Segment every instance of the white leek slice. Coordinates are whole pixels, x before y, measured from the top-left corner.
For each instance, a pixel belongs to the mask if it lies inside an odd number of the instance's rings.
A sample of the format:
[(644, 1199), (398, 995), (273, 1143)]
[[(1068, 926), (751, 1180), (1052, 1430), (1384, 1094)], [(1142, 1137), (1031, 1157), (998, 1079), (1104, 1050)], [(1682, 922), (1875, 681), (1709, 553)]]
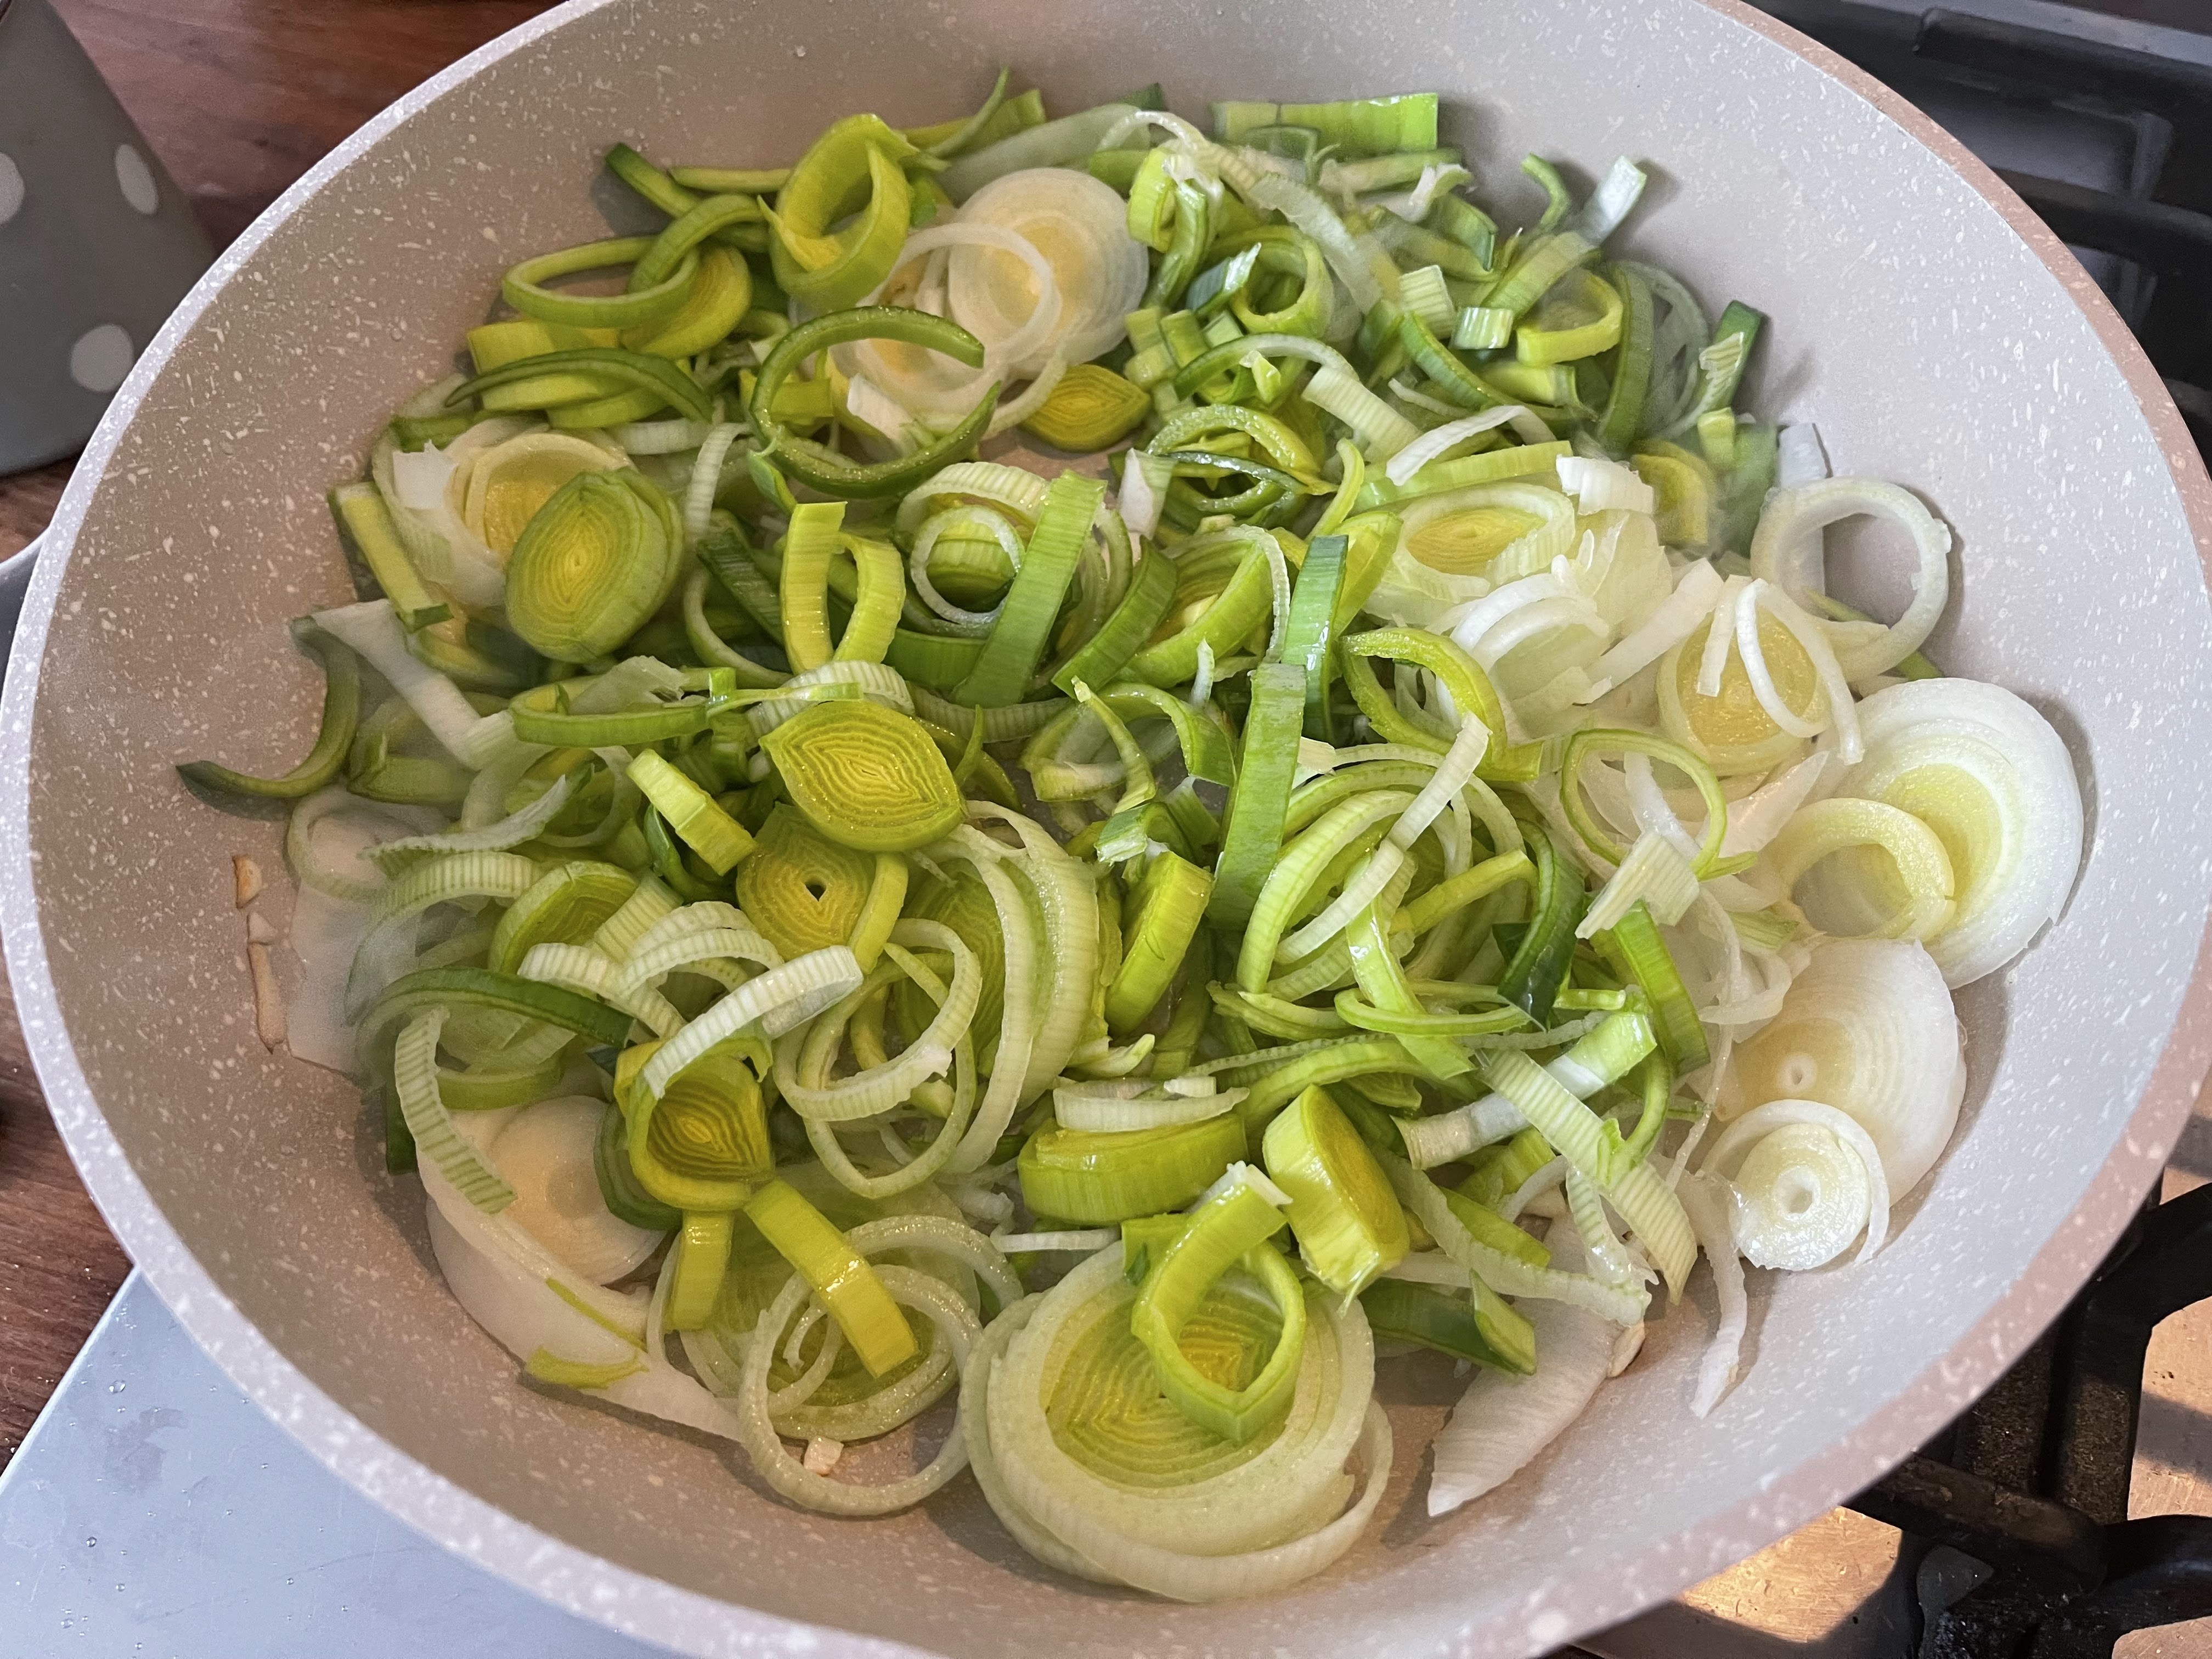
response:
[(514, 813), (485, 826), (440, 834), (411, 836), (379, 842), (367, 849), (367, 855), (386, 870), (404, 868), (412, 856), (443, 853), (507, 850), (530, 840), (557, 817), (574, 792), (574, 774), (562, 776), (538, 798)]
[[(1360, 1535), (1378, 1503), (1391, 1459), (1388, 1420), (1371, 1400), (1374, 1346), (1359, 1304), (1307, 1292), (1308, 1327), (1290, 1413), (1272, 1438), (1208, 1452), (1204, 1478), (1133, 1483), (1098, 1474), (1067, 1449), (1048, 1413), (1064, 1382), (1061, 1357), (1079, 1334), (1126, 1316), (1136, 1291), (1126, 1282), (1119, 1246), (1099, 1251), (1044, 1294), (1022, 1302), (995, 1322), (963, 1378), (962, 1408), (980, 1485), (1016, 1535), (1045, 1543), (1039, 1556), (1183, 1601), (1212, 1601), (1286, 1588), (1334, 1561)], [(1349, 1457), (1364, 1466), (1358, 1486), (1343, 1473)], [(1115, 1438), (1113, 1420), (1105, 1420), (1095, 1437)]]
[(1814, 1100), (1837, 1108), (1859, 1123), (1878, 1148), (1891, 1195), (1905, 1195), (1926, 1175), (1951, 1139), (1964, 1089), (1960, 1029), (1940, 969), (1923, 946), (1909, 941), (1833, 939), (1820, 945), (1792, 984), (1778, 1016), (1754, 1036), (1738, 1044), (1720, 1092), (1720, 1115), (1733, 1120), (1753, 1106), (1780, 1099)]
[(1625, 155), (1617, 157), (1581, 208), (1563, 227), (1593, 244), (1601, 243), (1620, 226), (1640, 198), (1648, 180), (1645, 173)]
[(1911, 812), (1934, 830), (1950, 856), (1955, 905), (1948, 925), (1923, 942), (1954, 988), (1980, 978), (2013, 959), (2063, 909), (2079, 871), (2084, 812), (2070, 755), (2048, 721), (2021, 697), (1998, 687), (1968, 679), (1906, 682), (1876, 693), (1859, 707), (1867, 755), (1836, 784), (1838, 794), (1876, 799)]
[(763, 1034), (773, 1037), (807, 1020), (859, 987), (865, 976), (851, 951), (842, 944), (805, 953), (728, 993), (656, 1051), (640, 1073), (641, 1082), (653, 1097), (659, 1100), (678, 1073), (715, 1045), (757, 1021)]
[(1528, 444), (1552, 442), (1552, 430), (1522, 404), (1506, 404), (1449, 422), (1424, 433), (1390, 456), (1384, 471), (1392, 483), (1404, 486), (1425, 465), (1445, 456), (1455, 447), (1498, 426), (1511, 423), (1516, 436)]
[(624, 1221), (610, 1212), (602, 1198), (594, 1165), (594, 1149), (608, 1106), (589, 1097), (566, 1097), (540, 1101), (520, 1110), (491, 1143), (490, 1154), (516, 1196), (507, 1213), (557, 1257), (595, 1284), (611, 1284), (641, 1266), (664, 1236)]
[(315, 623), (345, 643), (381, 673), (455, 759), (472, 769), (483, 766), (513, 736), (512, 718), (505, 710), (480, 717), (453, 680), (418, 661), (406, 647), (404, 633), (388, 599), (378, 599), (313, 613)]
[(1701, 1360), (1690, 1408), (1700, 1419), (1709, 1416), (1735, 1382), (1739, 1370), (1741, 1343), (1748, 1324), (1748, 1306), (1741, 1267), (1730, 1225), (1726, 1190), (1715, 1178), (1694, 1173), (1681, 1181), (1678, 1194), (1698, 1241), (1712, 1267), (1719, 1314), (1716, 1332)]
[(1383, 1153), (1380, 1158), (1400, 1199), (1410, 1214), (1419, 1219), (1443, 1251), (1503, 1295), (1572, 1304), (1615, 1326), (1632, 1325), (1643, 1318), (1650, 1300), (1644, 1291), (1610, 1286), (1583, 1273), (1565, 1271), (1556, 1266), (1539, 1267), (1482, 1243), (1455, 1217), (1435, 1182), (1402, 1160)]
[(1350, 369), (1327, 363), (1311, 378), (1304, 394), (1307, 401), (1348, 425), (1368, 460), (1380, 462), (1394, 459), (1421, 440), (1420, 429), (1365, 386)]
[(1754, 574), (1778, 586), (1802, 607), (1811, 605), (1811, 594), (1825, 592), (1823, 532), (1828, 526), (1853, 516), (1875, 515), (1896, 523), (1910, 538), (1915, 558), (1914, 597), (1899, 621), (1887, 629), (1867, 629), (1865, 624), (1830, 625), (1844, 677), (1854, 682), (1886, 672), (1920, 648), (1948, 604), (1951, 532), (1909, 490), (1869, 478), (1826, 478), (1778, 490), (1767, 498), (1749, 554)]
[(1061, 1087), (1054, 1091), (1055, 1119), (1064, 1128), (1094, 1133), (1117, 1133), (1200, 1122), (1227, 1114), (1249, 1092), (1240, 1087), (1195, 1097), (1139, 1095), (1132, 1097), (1100, 1092), (1096, 1085), (1084, 1087)]
[(394, 1043), (393, 1085), (403, 1115), (421, 1159), (428, 1161), (471, 1205), (489, 1214), (495, 1214), (513, 1203), (516, 1195), (498, 1169), (471, 1141), (459, 1134), (441, 1096), (435, 1060), (439, 1037), (447, 1016), (444, 1007), (433, 1007), (413, 1018)]
[[(1085, 172), (1054, 166), (1005, 174), (976, 191), (961, 206), (957, 223), (999, 226), (1027, 240), (1047, 260), (1060, 295), (1063, 313), (1052, 343), (1068, 362), (1086, 362), (1115, 345), (1126, 333), (1125, 316), (1141, 302), (1149, 271), (1146, 248), (1127, 234), (1127, 208), (1118, 191)], [(964, 245), (953, 250), (947, 285), (953, 315), (988, 346), (1034, 312), (1039, 301), (1039, 286), (1024, 263), (990, 249)], [(1017, 372), (1042, 366), (1043, 352), (1008, 366)]]
[(1131, 536), (1150, 536), (1157, 531), (1169, 483), (1172, 481), (1174, 463), (1164, 456), (1133, 449), (1126, 453), (1116, 507)]
[[(1494, 1490), (1526, 1467), (1581, 1414), (1608, 1374), (1620, 1328), (1591, 1312), (1559, 1302), (1543, 1301), (1519, 1304), (1533, 1328), (1540, 1363), (1534, 1374), (1524, 1376), (1480, 1368), (1431, 1447), (1433, 1467), (1426, 1504), (1431, 1517), (1449, 1512)], [(1574, 1272), (1583, 1267), (1582, 1246), (1571, 1228), (1559, 1226), (1547, 1242), (1559, 1270)]]
[(1119, 1228), (1099, 1228), (1038, 1232), (1000, 1234), (994, 1237), (993, 1243), (1006, 1254), (1043, 1252), (1073, 1252), (1088, 1255), (1120, 1242)]
[(1729, 1125), (1706, 1157), (1705, 1170), (1729, 1182), (1735, 1197), (1732, 1234), (1742, 1255), (1759, 1267), (1794, 1270), (1814, 1268), (1837, 1257), (1863, 1233), (1864, 1243), (1856, 1259), (1863, 1261), (1878, 1251), (1887, 1234), (1889, 1205), (1887, 1182), (1878, 1149), (1856, 1121), (1836, 1108), (1810, 1101), (1775, 1100), (1761, 1105)]
[(1697, 560), (1685, 567), (1670, 595), (1592, 665), (1593, 690), (1577, 702), (1591, 702), (1645, 668), (1689, 637), (1712, 611), (1724, 582), (1709, 562)]
[(1618, 923), (1638, 901), (1648, 903), (1655, 919), (1664, 926), (1677, 922), (1697, 896), (1699, 884), (1694, 869), (1664, 830), (1643, 832), (1595, 898), (1577, 929), (1577, 937), (1586, 939)]
[(1602, 457), (1560, 456), (1556, 463), (1559, 488), (1577, 500), (1584, 514), (1617, 508), (1650, 514), (1656, 511), (1656, 499), (1655, 490), (1629, 467)]

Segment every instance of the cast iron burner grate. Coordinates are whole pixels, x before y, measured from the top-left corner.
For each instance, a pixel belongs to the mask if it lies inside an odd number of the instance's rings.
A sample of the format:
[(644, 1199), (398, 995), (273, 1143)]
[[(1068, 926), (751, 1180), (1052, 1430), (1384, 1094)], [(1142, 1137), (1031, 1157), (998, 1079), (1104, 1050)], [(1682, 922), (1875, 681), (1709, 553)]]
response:
[(1948, 1547), (1990, 1571), (1948, 1606), (1929, 1607), (1929, 1589), (1945, 1576), (1923, 1571), (1919, 1659), (2107, 1659), (2124, 1632), (2212, 1615), (2212, 1516), (2172, 1515), (2129, 1520), (2128, 1503), (2148, 1343), (2160, 1321), (2212, 1294), (2212, 1185), (2144, 1209), (2083, 1293), (2002, 1379), (1919, 1453), (1849, 1505), (1928, 1543)]

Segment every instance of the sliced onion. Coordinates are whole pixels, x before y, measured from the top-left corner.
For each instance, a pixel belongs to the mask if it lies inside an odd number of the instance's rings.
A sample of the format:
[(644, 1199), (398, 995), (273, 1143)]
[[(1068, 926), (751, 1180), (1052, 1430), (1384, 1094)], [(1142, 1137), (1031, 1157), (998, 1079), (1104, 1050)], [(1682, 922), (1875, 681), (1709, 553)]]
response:
[[(1540, 1363), (1534, 1375), (1524, 1376), (1480, 1368), (1432, 1445), (1433, 1467), (1426, 1504), (1431, 1516), (1445, 1514), (1500, 1486), (1529, 1463), (1582, 1413), (1608, 1375), (1620, 1328), (1596, 1315), (1560, 1302), (1523, 1303), (1521, 1309), (1533, 1327)], [(1561, 1271), (1580, 1271), (1585, 1253), (1571, 1228), (1554, 1227), (1548, 1244)]]
[(1635, 629), (1613, 645), (1592, 667), (1594, 690), (1579, 702), (1591, 702), (1644, 668), (1688, 638), (1712, 611), (1724, 582), (1709, 562), (1698, 560), (1686, 565), (1669, 597), (1651, 611)]
[(1760, 1267), (1804, 1271), (1832, 1261), (1863, 1233), (1858, 1261), (1871, 1258), (1886, 1238), (1890, 1206), (1887, 1183), (1879, 1152), (1863, 1127), (1839, 1109), (1815, 1101), (1778, 1100), (1765, 1103), (1731, 1123), (1709, 1152), (1703, 1169), (1729, 1182), (1735, 1195), (1732, 1234), (1743, 1255)]
[(295, 894), (287, 939), (301, 966), (286, 1003), (286, 1049), (295, 1057), (345, 1074), (353, 1073), (357, 1064), (352, 1025), (344, 1014), (344, 993), (353, 958), (371, 923), (370, 909), (304, 884)]
[(2025, 700), (1997, 686), (1960, 678), (1909, 682), (1877, 692), (1860, 707), (1866, 757), (1838, 779), (1837, 793), (1881, 800), (1911, 811), (1936, 830), (1951, 855), (1956, 887), (1951, 922), (1925, 942), (1948, 984), (1956, 988), (2011, 961), (2063, 909), (2080, 868), (2084, 812), (2070, 755), (2051, 726)]
[(1818, 752), (1776, 775), (1753, 793), (1731, 803), (1721, 851), (1723, 857), (1764, 849), (1797, 810), (1812, 798), (1830, 769), (1831, 754)]
[(1690, 1409), (1700, 1419), (1709, 1416), (1735, 1381), (1748, 1320), (1747, 1296), (1729, 1220), (1726, 1191), (1715, 1178), (1693, 1173), (1680, 1180), (1679, 1196), (1712, 1269), (1720, 1316), (1713, 1337), (1701, 1361)]
[(1951, 1139), (1963, 1090), (1960, 1031), (1948, 989), (1935, 961), (1919, 944), (1899, 940), (1831, 939), (1820, 945), (1793, 983), (1779, 1013), (1756, 1036), (1738, 1044), (1721, 1097), (1721, 1116), (1731, 1120), (1770, 1100), (1813, 1100), (1837, 1108), (1857, 1122), (1878, 1148), (1891, 1195), (1908, 1194), (1929, 1171)]
[[(1146, 249), (1127, 231), (1127, 204), (1115, 189), (1085, 172), (1054, 166), (1005, 174), (978, 191), (961, 206), (957, 223), (1001, 227), (1030, 244), (1048, 262), (1064, 312), (1052, 342), (1067, 362), (1086, 362), (1112, 347), (1126, 334), (1125, 315), (1140, 305), (1149, 273)], [(1034, 286), (1010, 308), (1004, 287), (1015, 272), (1004, 254), (973, 244), (955, 246), (948, 274), (948, 293), (954, 315), (988, 345), (1012, 333), (1020, 321), (1016, 313), (1035, 314), (1042, 295)], [(1016, 374), (1042, 368), (1045, 356), (1040, 352), (1009, 363)]]
[(1863, 478), (1826, 478), (1778, 490), (1766, 500), (1749, 555), (1754, 574), (1778, 586), (1802, 606), (1811, 605), (1811, 594), (1825, 592), (1823, 531), (1832, 524), (1861, 514), (1886, 518), (1899, 525), (1911, 540), (1916, 559), (1913, 599), (1896, 624), (1869, 633), (1864, 624), (1845, 624), (1837, 634), (1836, 656), (1845, 678), (1855, 682), (1887, 671), (1921, 647), (1948, 603), (1951, 532), (1911, 493), (1894, 484)]
[(664, 1237), (612, 1215), (602, 1198), (594, 1165), (594, 1149), (608, 1106), (593, 1097), (568, 1097), (545, 1100), (524, 1108), (501, 1130), (489, 1150), (501, 1174), (516, 1193), (507, 1213), (579, 1274), (603, 1285), (622, 1279), (643, 1263)]

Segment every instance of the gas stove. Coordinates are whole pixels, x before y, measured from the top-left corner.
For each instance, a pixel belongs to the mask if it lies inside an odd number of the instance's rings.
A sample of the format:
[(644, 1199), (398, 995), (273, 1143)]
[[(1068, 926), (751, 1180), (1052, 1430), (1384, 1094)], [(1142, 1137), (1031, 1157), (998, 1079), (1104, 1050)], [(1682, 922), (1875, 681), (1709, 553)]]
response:
[[(2212, 1102), (2202, 1102), (2161, 1190), (2074, 1306), (1990, 1393), (1896, 1472), (1851, 1503), (1662, 1607), (1582, 1644), (1583, 1659), (2200, 1659), (2212, 1648)], [(432, 1546), (330, 1474), (228, 1382), (136, 1277), (123, 1290), (0, 1483), (0, 1659), (409, 1659), (425, 1652), (461, 1659), (644, 1659), (659, 1651), (550, 1607)], [(1902, 0), (1754, 0), (1887, 81), (1990, 162), (2067, 240), (2140, 337), (2203, 445), (2212, 441), (2212, 0), (2099, 0), (2094, 8), (2030, 0), (1972, 0), (1935, 12)]]

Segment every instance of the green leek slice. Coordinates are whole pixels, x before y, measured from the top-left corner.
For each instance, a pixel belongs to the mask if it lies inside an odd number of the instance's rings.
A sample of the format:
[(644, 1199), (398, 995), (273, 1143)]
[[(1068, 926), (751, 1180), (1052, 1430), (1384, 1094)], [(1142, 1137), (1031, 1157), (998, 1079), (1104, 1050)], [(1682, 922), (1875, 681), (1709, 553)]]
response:
[(555, 660), (584, 663), (608, 655), (638, 629), (672, 594), (680, 574), (681, 536), (666, 501), (637, 471), (580, 472), (560, 488), (531, 519), (516, 543), (506, 572), (506, 604), (510, 626), (535, 649)]
[(1022, 1190), (1032, 1212), (1084, 1225), (1103, 1225), (1180, 1207), (1206, 1191), (1244, 1152), (1246, 1134), (1237, 1117), (1229, 1115), (1182, 1126), (1128, 1132), (1089, 1133), (1048, 1125), (1032, 1136), (1020, 1152), (1019, 1171)]
[(695, 782), (657, 753), (648, 750), (634, 758), (626, 775), (681, 839), (719, 875), (727, 875), (752, 850), (753, 836)]
[(1288, 1217), (1304, 1260), (1322, 1282), (1345, 1294), (1358, 1294), (1372, 1279), (1405, 1256), (1411, 1245), (1405, 1216), (1382, 1169), (1326, 1090), (1310, 1087), (1272, 1121), (1262, 1139), (1263, 1155), (1269, 1177), (1290, 1196)]
[(618, 911), (638, 888), (637, 878), (616, 866), (578, 860), (547, 870), (501, 915), (486, 958), (490, 969), (503, 974), (514, 974), (533, 946), (545, 943), (580, 944), (590, 940), (598, 929)]
[[(1232, 1443), (1242, 1444), (1279, 1423), (1290, 1407), (1306, 1332), (1304, 1292), (1279, 1251), (1265, 1241), (1285, 1224), (1285, 1216), (1251, 1182), (1238, 1180), (1193, 1210), (1176, 1236), (1152, 1255), (1151, 1265), (1130, 1313), (1131, 1328), (1152, 1357), (1161, 1389), (1185, 1416)], [(1182, 1330), (1223, 1275), (1239, 1265), (1260, 1280), (1284, 1321), (1274, 1350), (1259, 1374), (1242, 1389), (1231, 1389), (1200, 1370), (1179, 1346)]]
[(868, 1261), (854, 1251), (845, 1235), (785, 1180), (769, 1181), (744, 1206), (746, 1218), (812, 1288), (847, 1342), (873, 1376), (879, 1377), (916, 1356), (920, 1347), (904, 1315)]
[(828, 127), (793, 167), (766, 216), (775, 233), (769, 252), (777, 283), (787, 295), (820, 313), (853, 307), (890, 274), (909, 226), (911, 190), (900, 163), (918, 154), (916, 148), (874, 115), (849, 116)]
[(869, 856), (821, 835), (800, 811), (786, 804), (771, 810), (751, 854), (738, 868), (735, 883), (736, 899), (750, 920), (787, 958), (851, 939), (866, 911), (876, 867)]
[(1432, 1286), (1387, 1279), (1370, 1285), (1361, 1294), (1361, 1302), (1374, 1334), (1381, 1340), (1413, 1342), (1453, 1357), (1516, 1375), (1533, 1375), (1538, 1361), (1534, 1330), (1526, 1319), (1478, 1279), (1473, 1279), (1473, 1299), (1465, 1300)]
[(1251, 705), (1246, 719), (1236, 781), (1231, 794), (1208, 917), (1218, 925), (1235, 926), (1249, 920), (1270, 876), (1279, 866), (1285, 823), (1307, 705), (1309, 675), (1304, 665), (1268, 662), (1253, 670)]
[(618, 1060), (615, 1091), (627, 1119), (631, 1172), (647, 1196), (684, 1212), (728, 1211), (744, 1205), (757, 1184), (774, 1172), (762, 1091), (739, 1042), (716, 1045), (678, 1073), (657, 1098), (637, 1081), (645, 1066), (664, 1045), (651, 1042), (623, 1050)]
[(1093, 685), (1103, 685), (1122, 672), (1165, 618), (1176, 597), (1177, 574), (1175, 562), (1157, 550), (1137, 564), (1126, 594), (1103, 624), (1053, 674), (1053, 684), (1070, 695), (1078, 679)]
[(984, 653), (953, 696), (957, 702), (973, 707), (998, 707), (1018, 702), (1028, 690), (1043, 654), (1103, 499), (1103, 483), (1066, 471), (1053, 481)]
[(294, 644), (321, 662), (325, 674), (325, 698), (317, 738), (308, 755), (288, 772), (269, 779), (250, 775), (206, 760), (180, 763), (176, 770), (191, 783), (234, 794), (270, 799), (295, 799), (308, 796), (332, 783), (344, 767), (359, 725), (362, 684), (359, 662), (353, 652), (307, 619), (301, 617), (289, 625)]
[(1534, 852), (1535, 872), (1534, 915), (1499, 976), (1499, 993), (1540, 1025), (1549, 1023), (1554, 1002), (1572, 960), (1577, 926), (1585, 905), (1585, 882), (1578, 862), (1559, 854), (1548, 836), (1531, 824), (1523, 826), (1528, 848)]
[(957, 324), (927, 313), (879, 305), (832, 312), (799, 324), (779, 337), (761, 366), (748, 407), (752, 424), (766, 447), (753, 456), (823, 494), (851, 500), (900, 495), (923, 483), (981, 440), (996, 404), (998, 387), (994, 382), (957, 426), (911, 454), (882, 462), (855, 464), (822, 445), (793, 434), (776, 412), (777, 397), (805, 359), (829, 348), (864, 339), (883, 338), (942, 353), (971, 368), (981, 366), (982, 344)]
[(1213, 878), (1170, 851), (1156, 855), (1133, 898), (1133, 914), (1121, 963), (1107, 991), (1103, 1012), (1109, 1027), (1118, 1035), (1127, 1035), (1144, 1023), (1165, 994), (1205, 916)]
[(620, 1109), (605, 1112), (594, 1147), (594, 1170), (603, 1200), (611, 1212), (632, 1224), (656, 1231), (671, 1232), (684, 1224), (683, 1212), (651, 1196), (638, 1182), (630, 1164), (627, 1118)]
[(653, 246), (654, 238), (632, 237), (604, 240), (536, 257), (513, 266), (501, 279), (501, 297), (520, 313), (542, 321), (581, 327), (621, 329), (652, 324), (672, 313), (681, 305), (697, 272), (696, 253), (688, 253), (656, 282), (641, 289), (611, 296), (556, 291), (544, 286), (550, 280), (637, 262)]
[(1218, 102), (1211, 106), (1215, 137), (1226, 143), (1243, 143), (1255, 129), (1276, 126), (1310, 127), (1341, 157), (1356, 158), (1413, 151), (1434, 152), (1437, 139), (1438, 97), (1431, 92), (1318, 103)]
[(811, 704), (761, 739), (793, 802), (820, 832), (843, 845), (871, 853), (915, 850), (946, 836), (963, 820), (965, 807), (945, 759), (919, 720), (866, 700), (843, 699)]
[(341, 485), (330, 492), (328, 501), (343, 537), (365, 563), (404, 626), (411, 632), (449, 618), (453, 613), (451, 605), (426, 586), (401, 541), (380, 491), (372, 482)]
[(1639, 902), (1610, 929), (1596, 934), (1592, 941), (1608, 964), (1642, 991), (1650, 1006), (1654, 1030), (1668, 1061), (1677, 1073), (1696, 1070), (1711, 1057), (1703, 1024), (1647, 905)]
[(665, 1329), (679, 1332), (703, 1328), (712, 1317), (732, 1253), (733, 1211), (686, 1212), (675, 1241), (664, 1321)]

